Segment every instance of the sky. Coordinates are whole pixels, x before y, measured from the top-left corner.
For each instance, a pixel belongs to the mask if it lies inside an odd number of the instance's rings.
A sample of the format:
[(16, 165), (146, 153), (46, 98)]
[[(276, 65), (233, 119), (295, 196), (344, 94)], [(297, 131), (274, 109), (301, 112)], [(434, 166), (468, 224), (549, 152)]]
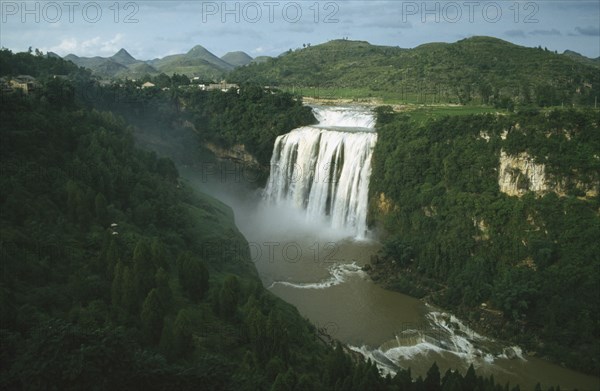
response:
[(30, 47), (54, 52), (62, 56), (72, 53), (81, 56), (111, 56), (123, 47), (137, 59), (147, 60), (187, 51), (196, 45), (201, 45), (220, 57), (229, 51), (244, 51), (253, 57), (264, 55), (276, 56), (289, 49), (299, 48), (306, 44), (314, 45), (341, 38), (366, 41), (373, 44), (411, 48), (429, 42), (452, 42), (475, 35), (492, 36), (528, 47), (541, 46), (560, 53), (568, 49), (593, 58), (600, 57), (600, 1), (502, 1), (347, 1), (279, 1), (275, 0), (239, 1), (62, 1), (8, 1), (0, 0), (0, 46), (16, 52), (25, 51)]

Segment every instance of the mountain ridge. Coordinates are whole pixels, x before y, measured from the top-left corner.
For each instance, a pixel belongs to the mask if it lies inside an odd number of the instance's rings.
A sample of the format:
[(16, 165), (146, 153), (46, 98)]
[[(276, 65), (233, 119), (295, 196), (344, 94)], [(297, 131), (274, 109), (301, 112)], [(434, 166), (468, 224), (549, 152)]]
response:
[(289, 50), (276, 57), (261, 56), (253, 58), (243, 51), (229, 52), (220, 58), (201, 45), (196, 45), (186, 52), (149, 60), (138, 60), (123, 48), (110, 57), (79, 57), (71, 53), (64, 58), (91, 70), (98, 76), (108, 78), (155, 76), (160, 73), (179, 74), (215, 81), (226, 80), (237, 83), (250, 82), (267, 85), (332, 88), (342, 91), (348, 88), (352, 94), (360, 93), (366, 96), (378, 96), (385, 99), (421, 103), (484, 103), (506, 108), (519, 104), (536, 103), (540, 105), (591, 104), (597, 99), (600, 82), (597, 70), (600, 66), (600, 59), (592, 59), (569, 50), (561, 54), (542, 49), (521, 46), (495, 37), (474, 36), (451, 43), (439, 42), (426, 43), (413, 48), (403, 48), (396, 46), (375, 45), (368, 42), (339, 39), (301, 49)]
[[(126, 77), (140, 77), (146, 74), (153, 76), (162, 73), (171, 74), (178, 73), (190, 76), (198, 76), (204, 79), (221, 80), (226, 73), (239, 66), (246, 65), (253, 61), (252, 57), (241, 51), (227, 53), (222, 59), (218, 57), (201, 45), (196, 45), (185, 53), (175, 54), (149, 60), (140, 60), (131, 55), (126, 49), (122, 48), (110, 57), (95, 56), (91, 57), (81, 57), (71, 53), (62, 58), (89, 69), (98, 76), (111, 78)], [(231, 63), (226, 60), (230, 59)]]
[(551, 52), (546, 49), (525, 47), (495, 37), (475, 36), (451, 43), (431, 42), (409, 49), (391, 46), (373, 45), (365, 41), (335, 40), (301, 49), (289, 50), (282, 55), (264, 63), (238, 68), (228, 76), (232, 82), (246, 81), (266, 85), (308, 87), (333, 90), (339, 95), (345, 93), (419, 103), (466, 103), (495, 104), (505, 107), (516, 104), (536, 103), (541, 106), (567, 104), (592, 104), (599, 94), (600, 78), (596, 67), (584, 61), (577, 61), (570, 56)]
[(232, 65), (236, 66), (244, 66), (250, 64), (254, 59), (246, 53), (242, 51), (232, 51), (234, 52), (229, 52), (222, 56), (220, 59)]

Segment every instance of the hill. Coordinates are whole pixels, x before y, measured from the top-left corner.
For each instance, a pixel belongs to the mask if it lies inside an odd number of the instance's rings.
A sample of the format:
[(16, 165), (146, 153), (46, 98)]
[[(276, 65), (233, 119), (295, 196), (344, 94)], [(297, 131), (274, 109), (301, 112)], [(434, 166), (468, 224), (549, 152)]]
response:
[(73, 62), (75, 65), (89, 69), (95, 74), (99, 76), (109, 78), (121, 73), (126, 73), (128, 69), (126, 65), (121, 64), (109, 58), (105, 58), (97, 56), (89, 58), (87, 57), (79, 57), (73, 54), (69, 54), (63, 59)]
[(242, 51), (237, 51), (233, 52), (229, 52), (221, 57), (222, 60), (236, 67), (247, 65), (253, 61), (253, 58), (246, 53)]
[[(40, 87), (27, 96), (19, 93), (3, 94), (0, 109), (0, 158), (3, 170), (0, 179), (0, 205), (2, 272), (0, 283), (0, 335), (2, 343), (0, 358), (0, 383), (3, 389), (193, 390), (200, 388), (226, 390), (327, 390), (341, 388), (363, 390), (442, 390), (442, 377), (435, 362), (425, 378), (411, 379), (410, 370), (399, 370), (395, 376), (381, 377), (374, 363), (349, 357), (341, 347), (302, 318), (296, 309), (277, 298), (261, 285), (247, 243), (235, 226), (232, 210), (213, 198), (192, 191), (181, 180), (172, 161), (135, 147), (130, 124), (112, 113), (81, 105), (77, 97), (99, 98), (101, 94), (87, 94), (80, 90), (99, 85), (85, 71), (64, 60), (0, 50), (0, 72), (7, 75), (28, 73), (40, 80)], [(158, 89), (130, 89), (140, 99), (124, 101), (134, 107), (128, 114), (144, 117), (148, 112), (170, 123), (159, 111), (162, 105), (181, 115), (172, 95)], [(472, 364), (465, 375), (448, 370), (444, 382), (458, 389), (504, 390), (491, 378), (476, 377)], [(241, 107), (256, 103), (255, 94), (231, 104), (238, 94), (213, 92), (211, 108)], [(276, 111), (283, 117), (296, 102), (283, 94), (265, 102), (264, 118)], [(192, 103), (198, 111), (223, 112), (204, 106), (208, 95), (200, 94)], [(46, 78), (57, 70), (74, 78)], [(222, 116), (224, 120), (244, 122), (245, 116)], [(118, 82), (106, 88), (120, 88)]]
[(562, 55), (569, 57), (574, 60), (577, 61), (584, 63), (584, 64), (594, 66), (600, 68), (600, 57), (598, 57), (594, 59), (581, 55), (581, 54), (574, 51), (569, 50), (565, 50)]
[(267, 56), (257, 56), (250, 62), (255, 63), (260, 63), (265, 62), (272, 58), (273, 57)]
[(426, 120), (380, 107), (378, 111), (378, 140), (373, 157), (373, 172), (370, 184), (372, 218), (382, 224), (390, 235), (385, 244), (384, 261), (375, 263), (381, 277), (389, 287), (411, 294), (428, 295), (427, 300), (455, 310), (488, 335), (512, 340), (527, 350), (592, 374), (597, 373), (600, 366), (597, 353), (600, 348), (599, 323), (589, 315), (600, 305), (600, 249), (596, 238), (600, 236), (599, 199), (600, 181), (600, 117), (597, 109), (554, 109), (541, 111), (531, 110), (506, 115), (486, 114), (442, 117)]
[[(231, 71), (235, 66), (217, 57), (199, 44), (186, 53), (167, 56), (162, 58), (146, 61), (136, 59), (128, 53), (125, 49), (121, 49), (111, 57), (79, 57), (71, 53), (63, 58), (79, 66), (89, 69), (95, 74), (104, 78), (140, 78), (146, 75), (152, 76), (161, 73), (170, 75), (175, 73), (188, 75), (189, 77), (196, 76), (209, 80), (219, 81), (227, 71)], [(239, 61), (243, 61), (241, 55), (235, 55)]]
[(72, 62), (78, 66), (91, 70), (93, 74), (104, 78), (127, 77), (139, 77), (148, 74), (158, 74), (157, 70), (144, 62), (137, 60), (131, 56), (122, 48), (118, 53), (108, 58), (96, 56), (91, 58), (85, 57), (79, 57), (73, 54), (66, 55), (64, 59)]
[[(338, 378), (363, 379), (380, 388), (385, 380), (378, 376), (375, 365), (362, 363), (360, 369), (339, 348), (335, 350), (319, 339), (316, 329), (298, 315), (296, 309), (273, 296), (262, 286), (249, 253), (248, 243), (235, 227), (233, 213), (226, 205), (204, 194), (195, 193), (182, 182), (172, 161), (135, 148), (131, 130), (123, 120), (111, 114), (79, 106), (72, 91), (80, 87), (62, 78), (47, 80), (35, 93), (2, 95), (0, 133), (1, 162), (3, 167), (0, 216), (2, 239), (0, 246), (3, 271), (0, 281), (1, 340), (0, 383), (3, 389), (138, 389), (153, 390), (182, 389), (269, 390), (275, 381), (297, 383), (300, 389), (329, 389)], [(42, 77), (43, 63), (54, 66), (57, 59), (12, 54), (2, 50), (0, 60), (18, 73), (30, 69), (33, 77)], [(73, 64), (59, 59), (67, 70)], [(324, 365), (311, 365), (314, 360)], [(25, 209), (16, 206), (25, 202)]]
[(114, 55), (109, 58), (113, 61), (126, 66), (141, 62), (141, 61), (136, 59), (132, 56), (124, 49), (122, 48)]
[(580, 104), (593, 104), (600, 91), (600, 76), (595, 67), (574, 60), (568, 56), (558, 54), (539, 48), (522, 47), (496, 38), (486, 37), (472, 37), (453, 43), (430, 43), (411, 49), (373, 45), (363, 41), (334, 40), (326, 43), (292, 51), (266, 62), (236, 69), (227, 77), (234, 82), (252, 81), (265, 85), (312, 87), (305, 95), (317, 88), (335, 94), (342, 94), (348, 91), (361, 96), (375, 96), (402, 101), (425, 103), (443, 102), (458, 103), (489, 103), (501, 106), (536, 103), (541, 105)]
[(151, 61), (150, 64), (156, 68), (161, 72), (168, 74), (178, 73), (190, 76), (198, 76), (209, 79), (216, 80), (220, 79), (226, 72), (232, 70), (234, 66), (222, 60), (200, 45), (197, 45), (186, 53), (167, 56), (161, 59)]

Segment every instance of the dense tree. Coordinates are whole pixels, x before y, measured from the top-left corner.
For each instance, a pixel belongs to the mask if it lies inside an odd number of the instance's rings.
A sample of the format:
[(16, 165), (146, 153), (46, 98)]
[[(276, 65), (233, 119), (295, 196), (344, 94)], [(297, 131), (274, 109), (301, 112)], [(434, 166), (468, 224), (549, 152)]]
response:
[(146, 240), (140, 240), (135, 247), (133, 255), (133, 275), (137, 297), (139, 302), (143, 301), (147, 294), (155, 285), (155, 279), (156, 270), (149, 244)]
[(178, 313), (173, 326), (173, 338), (175, 355), (179, 357), (188, 357), (194, 349), (192, 334), (193, 334), (193, 323), (190, 314), (188, 310), (182, 309)]
[(219, 292), (218, 299), (219, 312), (223, 317), (231, 319), (235, 316), (237, 308), (238, 303), (240, 299), (240, 286), (238, 278), (231, 275), (226, 277)]
[(162, 334), (163, 320), (166, 310), (161, 299), (160, 298), (157, 289), (152, 289), (144, 301), (143, 306), (142, 304), (141, 319), (144, 333), (148, 341), (153, 345), (158, 343)]
[[(387, 382), (404, 385), (399, 389), (412, 390), (409, 371), (400, 371), (392, 381), (380, 378), (374, 363), (354, 363), (339, 345), (335, 351), (319, 341), (314, 328), (291, 307), (264, 289), (249, 259), (248, 245), (235, 227), (231, 210), (206, 195), (194, 193), (178, 180), (172, 163), (135, 148), (131, 129), (118, 116), (58, 100), (51, 105), (44, 94), (2, 96), (0, 131), (0, 156), (3, 170), (0, 179), (0, 205), (2, 272), (0, 284), (0, 384), (3, 389), (100, 389), (191, 390), (199, 388), (264, 390), (281, 387), (300, 389), (382, 389)], [(66, 61), (28, 54), (18, 55), (0, 50), (0, 74), (27, 73), (35, 75), (76, 68)], [(204, 243), (218, 239), (243, 249), (232, 254), (204, 254)], [(274, 94), (269, 107), (283, 119), (290, 101)], [(85, 97), (82, 88), (94, 88), (94, 80), (85, 80), (85, 71), (82, 80), (72, 80), (76, 100)], [(154, 97), (125, 81), (123, 96)], [(199, 281), (204, 296), (210, 279), (212, 304), (193, 297)], [(275, 355), (283, 365), (273, 365), (267, 379), (266, 364)], [(142, 114), (144, 107), (134, 102), (122, 106)], [(571, 270), (568, 283), (577, 283), (578, 274)], [(591, 318), (578, 318), (589, 326)], [(187, 269), (193, 270), (186, 283)], [(177, 269), (170, 263), (178, 258)]]
[[(434, 292), (429, 298), (441, 305), (452, 308), (466, 318), (476, 317), (482, 302), (499, 311), (512, 327), (489, 329), (493, 333), (526, 346), (536, 339), (544, 340), (545, 354), (579, 369), (591, 371), (600, 364), (596, 359), (582, 360), (575, 357), (590, 356), (583, 345), (600, 347), (598, 324), (593, 325), (588, 316), (599, 303), (597, 296), (600, 258), (596, 237), (600, 236), (600, 222), (598, 218), (598, 196), (585, 196), (583, 189), (596, 189), (600, 180), (600, 164), (593, 156), (600, 155), (598, 111), (589, 110), (529, 110), (506, 116), (472, 115), (423, 119), (404, 114), (394, 114), (386, 107), (378, 111), (378, 141), (374, 155), (370, 192), (375, 206), (383, 195), (390, 206), (387, 211), (373, 209), (374, 218), (390, 233), (381, 252), (382, 262), (400, 278), (385, 278), (390, 287), (418, 296)], [(501, 152), (514, 157), (525, 153), (537, 164), (543, 163), (547, 190), (536, 194), (525, 180), (521, 184), (522, 196), (510, 196), (500, 191), (498, 166)], [(526, 176), (514, 172), (515, 179)], [(570, 354), (575, 350), (582, 349), (579, 354)], [(522, 331), (514, 334), (513, 327)]]
[(209, 286), (209, 273), (204, 263), (195, 257), (190, 252), (180, 254), (177, 261), (179, 279), (182, 287), (187, 294), (192, 300), (197, 301), (202, 299)]

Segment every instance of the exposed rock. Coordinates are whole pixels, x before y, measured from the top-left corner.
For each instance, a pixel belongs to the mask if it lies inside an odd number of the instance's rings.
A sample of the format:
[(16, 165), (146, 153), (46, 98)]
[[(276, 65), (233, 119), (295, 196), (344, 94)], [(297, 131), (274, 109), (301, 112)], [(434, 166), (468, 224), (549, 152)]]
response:
[(489, 227), (483, 219), (480, 220), (476, 218), (472, 218), (475, 228), (476, 226), (481, 233), (482, 234), (473, 236), (474, 240), (478, 241), (485, 240), (489, 240), (490, 236), (488, 231)]
[[(519, 197), (528, 192), (533, 192), (539, 195), (543, 195), (549, 192), (553, 192), (562, 197), (567, 195), (567, 189), (573, 185), (585, 195), (581, 199), (597, 197), (600, 186), (597, 181), (586, 183), (573, 179), (569, 187), (569, 178), (550, 178), (546, 173), (546, 169), (544, 164), (536, 163), (526, 152), (520, 153), (515, 156), (509, 155), (502, 149), (500, 154), (498, 183), (500, 191), (511, 196), (515, 196)], [(577, 173), (573, 172), (574, 176), (577, 177)]]
[(422, 206), (423, 213), (428, 217), (432, 217), (437, 215), (437, 208), (431, 205), (423, 207)]
[(395, 209), (395, 207), (390, 199), (386, 198), (385, 193), (380, 193), (379, 195), (379, 199), (377, 204), (377, 208), (379, 212), (385, 215), (389, 213), (391, 211)]
[(508, 155), (505, 151), (501, 150), (500, 159), (500, 165), (498, 182), (501, 192), (505, 193), (511, 196), (521, 196), (529, 191), (543, 194), (549, 190), (546, 178), (545, 170), (545, 166), (534, 162), (532, 158), (525, 152), (521, 153), (516, 156)]
[(244, 145), (240, 144), (233, 145), (231, 148), (223, 148), (215, 144), (211, 143), (205, 143), (205, 146), (219, 158), (222, 159), (231, 160), (242, 163), (247, 166), (253, 168), (260, 168), (261, 166), (254, 156), (247, 152)]

